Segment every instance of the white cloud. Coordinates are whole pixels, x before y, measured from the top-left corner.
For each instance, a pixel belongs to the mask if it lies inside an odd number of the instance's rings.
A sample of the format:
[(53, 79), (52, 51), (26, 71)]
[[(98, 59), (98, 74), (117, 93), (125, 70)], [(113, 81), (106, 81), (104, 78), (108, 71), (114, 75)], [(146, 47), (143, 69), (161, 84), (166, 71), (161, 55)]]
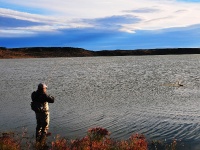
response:
[(8, 27), (4, 28), (0, 27), (0, 33), (1, 33), (0, 37), (11, 37), (13, 32), (13, 36), (17, 36), (21, 37), (22, 35), (24, 36), (28, 36), (33, 35), (40, 32), (58, 32), (58, 30), (73, 28), (91, 27), (91, 25), (79, 21), (74, 19), (67, 19), (66, 17), (60, 16), (46, 16), (33, 14), (22, 12), (17, 11), (13, 10), (0, 8), (0, 16), (11, 18), (16, 18), (14, 19), (29, 21), (33, 22), (42, 23), (43, 25), (32, 26), (22, 27)]
[(0, 37), (9, 37), (7, 38), (12, 37), (19, 37), (30, 36), (35, 35), (35, 33), (30, 31), (15, 29), (8, 29), (10, 30), (5, 29), (1, 29), (0, 32)]
[(43, 9), (47, 12), (49, 12), (49, 15), (39, 15), (31, 14), (23, 12), (6, 9), (0, 9), (0, 15), (25, 20), (43, 23), (46, 25), (42, 26), (37, 26), (26, 28), (26, 30), (38, 31), (54, 31), (58, 29), (70, 28), (83, 27), (92, 27), (93, 25), (85, 21), (90, 19), (106, 18), (112, 16), (124, 16), (128, 15), (140, 19), (140, 21), (131, 24), (129, 23), (125, 23), (121, 24), (121, 28), (117, 29), (126, 32), (133, 32), (133, 33), (137, 30), (156, 30), (166, 28), (180, 27), (184, 27), (196, 24), (200, 24), (200, 15), (196, 15), (200, 13), (200, 3), (191, 3), (177, 2), (174, 0), (108, 0), (95, 1), (93, 0), (74, 0), (72, 1), (68, 0), (62, 1), (64, 0), (28, 0), (24, 1), (12, 0), (8, 0), (5, 2), (27, 7), (38, 9)]
[(181, 27), (185, 27), (190, 26), (196, 24), (200, 24), (200, 16), (198, 15), (196, 15), (200, 13), (200, 4), (194, 4), (178, 3), (173, 1), (170, 1), (165, 3), (160, 3), (153, 5), (155, 6), (154, 8), (158, 10), (159, 10), (159, 12), (155, 11), (156, 12), (146, 13), (142, 13), (138, 14), (137, 12), (137, 17), (143, 20), (139, 22), (131, 25), (129, 24), (125, 25), (124, 24), (122, 29), (125, 30), (131, 31), (132, 30), (155, 30), (167, 28)]

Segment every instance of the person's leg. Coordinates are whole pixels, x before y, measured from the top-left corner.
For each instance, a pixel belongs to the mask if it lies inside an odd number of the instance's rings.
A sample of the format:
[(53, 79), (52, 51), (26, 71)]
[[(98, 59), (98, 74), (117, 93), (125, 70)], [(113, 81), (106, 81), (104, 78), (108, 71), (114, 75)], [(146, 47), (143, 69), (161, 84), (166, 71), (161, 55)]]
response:
[(36, 113), (36, 119), (37, 123), (36, 130), (36, 141), (39, 141), (40, 140), (42, 125), (42, 121), (43, 117), (42, 117), (41, 113)]
[(43, 134), (47, 134), (48, 133), (49, 125), (49, 120), (50, 122), (49, 116), (49, 112), (45, 112), (44, 114), (43, 112), (43, 120), (40, 121), (42, 121), (41, 124), (42, 122), (42, 126), (41, 133)]
[(51, 113), (47, 112), (46, 111), (45, 122), (44, 132), (47, 134), (49, 129), (50, 115), (50, 114)]
[(44, 112), (46, 113), (40, 113), (42, 114), (41, 125), (42, 126), (40, 139), (40, 143), (43, 143), (45, 146), (46, 141), (47, 137), (46, 139), (49, 127), (49, 112)]
[(41, 123), (41, 127), (42, 125), (41, 132), (41, 140), (44, 139), (46, 139), (46, 136), (50, 136), (46, 133), (48, 133), (49, 125), (49, 112), (44, 112), (46, 113), (41, 113), (41, 121), (40, 119)]

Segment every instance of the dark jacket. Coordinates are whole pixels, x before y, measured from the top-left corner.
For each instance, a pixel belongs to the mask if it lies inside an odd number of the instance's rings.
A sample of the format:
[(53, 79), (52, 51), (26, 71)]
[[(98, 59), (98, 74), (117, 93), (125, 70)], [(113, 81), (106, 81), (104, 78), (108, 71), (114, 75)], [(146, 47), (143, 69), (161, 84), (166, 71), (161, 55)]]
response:
[(39, 102), (43, 103), (46, 102), (50, 103), (54, 103), (54, 97), (46, 94), (46, 93), (41, 92), (37, 90), (38, 91), (34, 91), (31, 96), (33, 102), (36, 101), (34, 102)]
[(44, 109), (45, 111), (49, 111), (49, 108), (48, 103), (54, 103), (54, 97), (46, 94), (47, 93), (45, 93), (41, 91), (36, 90), (38, 91), (34, 91), (31, 96), (33, 102), (35, 102), (40, 103), (44, 105)]

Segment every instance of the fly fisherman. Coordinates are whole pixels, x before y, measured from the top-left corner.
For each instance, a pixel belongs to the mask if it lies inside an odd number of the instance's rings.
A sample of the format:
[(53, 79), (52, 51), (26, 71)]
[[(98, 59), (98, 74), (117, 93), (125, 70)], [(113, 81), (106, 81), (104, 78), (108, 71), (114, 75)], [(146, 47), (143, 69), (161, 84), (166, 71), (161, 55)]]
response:
[(41, 142), (44, 138), (45, 140), (46, 136), (50, 135), (52, 133), (48, 133), (50, 117), (48, 116), (50, 115), (49, 111), (49, 107), (48, 103), (54, 103), (54, 97), (51, 96), (47, 94), (47, 85), (43, 83), (40, 83), (38, 86), (38, 87), (37, 91), (34, 91), (31, 96), (32, 100), (31, 106), (34, 111), (35, 111), (37, 123), (36, 130), (36, 141)]

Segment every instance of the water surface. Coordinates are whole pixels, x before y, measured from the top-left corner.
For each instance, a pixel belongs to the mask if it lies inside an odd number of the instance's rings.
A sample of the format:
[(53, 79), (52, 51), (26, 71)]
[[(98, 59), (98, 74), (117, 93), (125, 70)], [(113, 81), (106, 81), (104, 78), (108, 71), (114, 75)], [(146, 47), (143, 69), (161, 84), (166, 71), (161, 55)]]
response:
[(37, 85), (41, 82), (46, 82), (49, 88), (48, 93), (55, 96), (56, 100), (54, 104), (50, 104), (51, 113), (50, 130), (54, 135), (59, 134), (68, 138), (83, 137), (89, 128), (98, 126), (106, 128), (111, 132), (111, 136), (117, 139), (128, 139), (132, 133), (142, 133), (149, 139), (170, 140), (174, 138), (186, 142), (193, 143), (193, 149), (195, 149), (195, 144), (200, 142), (200, 83), (200, 55), (171, 55), (167, 56), (139, 56), (117, 57), (96, 57), (74, 58), (15, 59), (0, 59), (0, 93), (1, 97), (0, 116), (0, 132), (15, 130), (22, 130), (23, 127), (27, 128), (30, 134), (34, 134), (36, 124), (34, 112), (30, 109), (31, 93), (37, 89)]

